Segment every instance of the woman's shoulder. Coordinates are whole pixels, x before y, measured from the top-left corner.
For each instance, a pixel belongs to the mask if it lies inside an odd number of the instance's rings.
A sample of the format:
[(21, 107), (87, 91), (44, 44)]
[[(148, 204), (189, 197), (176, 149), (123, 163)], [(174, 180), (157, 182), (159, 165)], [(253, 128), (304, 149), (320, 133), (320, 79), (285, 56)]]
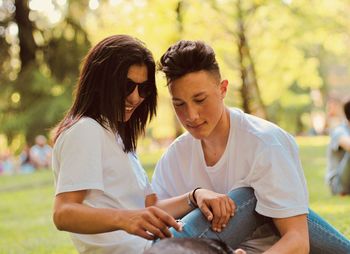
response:
[(83, 117), (80, 119), (70, 127), (63, 132), (60, 136), (60, 138), (68, 138), (66, 137), (72, 138), (76, 137), (77, 138), (87, 138), (100, 135), (103, 131), (104, 130), (102, 126), (95, 120), (89, 117)]

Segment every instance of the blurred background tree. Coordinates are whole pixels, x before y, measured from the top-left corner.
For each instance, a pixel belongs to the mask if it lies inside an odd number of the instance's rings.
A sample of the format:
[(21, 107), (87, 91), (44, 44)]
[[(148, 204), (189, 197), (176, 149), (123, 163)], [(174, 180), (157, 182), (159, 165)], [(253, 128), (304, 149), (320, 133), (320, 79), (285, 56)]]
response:
[[(240, 107), (245, 111), (271, 120), (294, 134), (304, 133), (315, 128), (315, 118), (320, 128), (315, 131), (320, 134), (325, 131), (325, 114), (327, 97), (335, 91), (342, 95), (349, 93), (350, 39), (350, 3), (346, 0), (208, 0), (204, 1), (188, 0), (74, 0), (0, 0), (0, 122), (0, 130), (14, 147), (18, 147), (26, 141), (32, 142), (34, 136), (40, 133), (47, 133), (59, 120), (71, 104), (73, 87), (77, 78), (80, 62), (90, 46), (108, 35), (120, 33), (130, 34), (143, 40), (151, 50), (157, 60), (169, 45), (180, 39), (203, 39), (214, 47), (222, 70), (223, 77), (229, 79), (231, 89), (226, 99), (227, 105)], [(147, 137), (161, 141), (171, 139), (180, 134), (182, 130), (173, 114), (164, 78), (158, 74), (159, 100), (158, 117), (148, 126)]]
[(84, 5), (77, 1), (72, 4), (59, 1), (48, 1), (8, 0), (2, 2), (1, 14), (2, 20), (1, 26), (4, 32), (0, 38), (2, 47), (1, 52), (2, 65), (1, 94), (2, 99), (1, 108), (1, 122), (0, 131), (6, 134), (10, 142), (14, 140), (16, 144), (33, 141), (35, 136), (39, 134), (46, 134), (63, 115), (63, 112), (70, 106), (73, 85), (77, 77), (81, 59), (90, 46), (87, 34), (80, 24), (80, 17), (86, 14), (80, 10), (88, 9)]

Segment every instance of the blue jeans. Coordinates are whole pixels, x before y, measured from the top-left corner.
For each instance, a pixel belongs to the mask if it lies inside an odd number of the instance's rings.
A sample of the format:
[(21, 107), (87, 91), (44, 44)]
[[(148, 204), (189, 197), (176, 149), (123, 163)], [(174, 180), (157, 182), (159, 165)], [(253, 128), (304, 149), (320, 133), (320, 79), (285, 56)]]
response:
[[(230, 219), (228, 224), (223, 231), (219, 233), (211, 230), (211, 223), (204, 217), (199, 209), (194, 210), (182, 218), (181, 220), (184, 224), (182, 233), (172, 229), (171, 230), (175, 238), (208, 238), (217, 239), (223, 241), (232, 248), (236, 248), (260, 226), (265, 223), (269, 223), (273, 224), (272, 220), (255, 212), (256, 203), (257, 201), (252, 188), (243, 187), (231, 191), (228, 195), (235, 201), (236, 207), (235, 215)], [(350, 254), (350, 241), (346, 238), (338, 231), (315, 213), (311, 210), (309, 210), (308, 219), (308, 223), (310, 242), (310, 253), (315, 254), (321, 253), (344, 254)]]

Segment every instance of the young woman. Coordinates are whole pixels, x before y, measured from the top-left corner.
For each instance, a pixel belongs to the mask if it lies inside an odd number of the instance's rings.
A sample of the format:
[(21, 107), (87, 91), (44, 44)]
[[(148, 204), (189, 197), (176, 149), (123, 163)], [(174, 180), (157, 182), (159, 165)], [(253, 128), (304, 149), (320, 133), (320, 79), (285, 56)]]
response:
[(138, 137), (144, 130), (147, 121), (155, 115), (157, 91), (155, 84), (155, 64), (151, 54), (140, 41), (125, 35), (115, 35), (105, 39), (92, 48), (85, 59), (78, 82), (75, 100), (70, 110), (58, 125), (53, 154), (53, 164), (56, 186), (56, 191), (53, 220), (58, 229), (72, 232), (72, 240), (80, 253), (139, 253), (150, 244), (146, 239), (153, 239), (153, 235), (162, 238), (170, 236), (169, 227), (180, 229), (174, 218), (157, 207), (145, 208), (145, 197), (152, 193), (147, 177), (134, 153)]

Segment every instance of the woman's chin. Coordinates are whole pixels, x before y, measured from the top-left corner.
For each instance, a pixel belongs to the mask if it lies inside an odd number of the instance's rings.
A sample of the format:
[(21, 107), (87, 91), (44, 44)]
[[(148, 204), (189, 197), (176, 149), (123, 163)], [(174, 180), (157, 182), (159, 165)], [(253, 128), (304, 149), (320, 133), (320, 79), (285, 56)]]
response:
[(129, 112), (125, 112), (124, 118), (124, 122), (125, 122), (129, 121), (133, 113), (133, 111)]

